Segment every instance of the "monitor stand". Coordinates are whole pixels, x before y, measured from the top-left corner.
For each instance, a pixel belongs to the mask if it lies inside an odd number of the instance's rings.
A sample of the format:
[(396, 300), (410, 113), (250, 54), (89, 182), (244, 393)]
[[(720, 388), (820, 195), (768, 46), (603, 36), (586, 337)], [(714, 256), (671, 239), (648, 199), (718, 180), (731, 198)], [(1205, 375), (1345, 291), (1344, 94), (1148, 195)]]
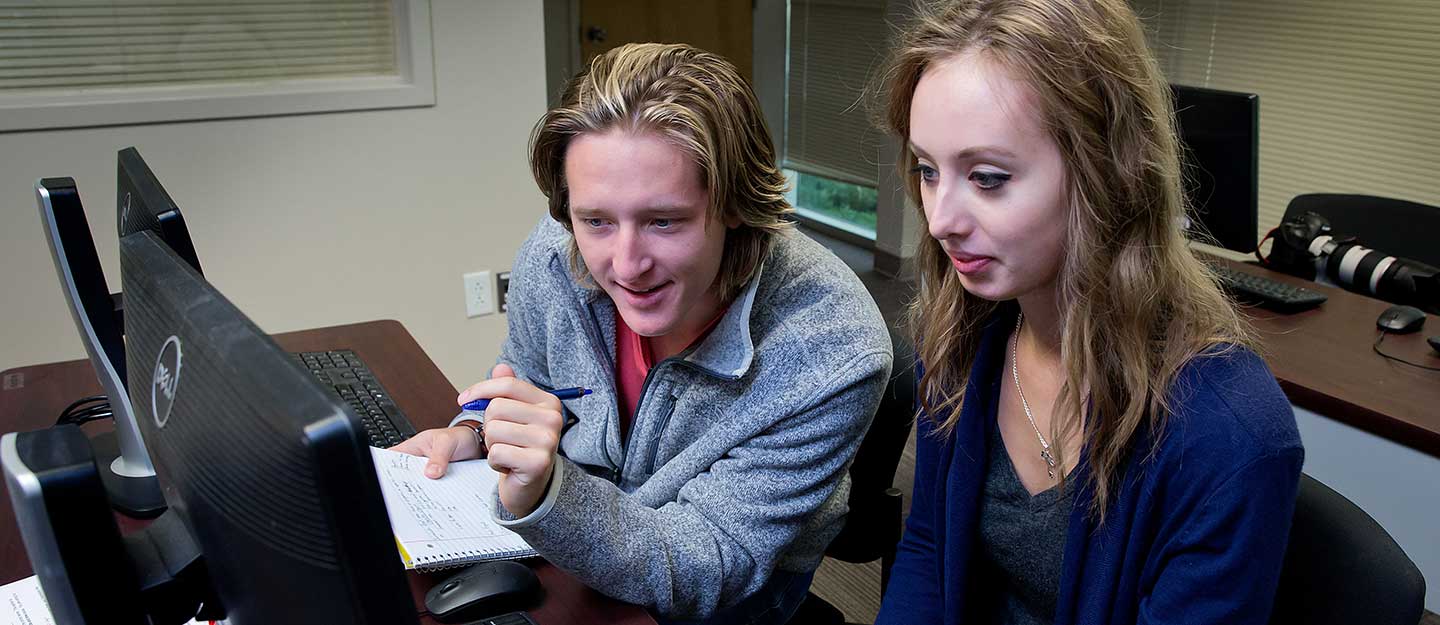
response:
[(148, 519), (157, 517), (166, 510), (166, 504), (153, 468), (147, 473), (128, 465), (120, 449), (119, 437), (113, 430), (92, 435), (90, 439), (102, 482), (112, 507), (119, 512), (135, 519)]

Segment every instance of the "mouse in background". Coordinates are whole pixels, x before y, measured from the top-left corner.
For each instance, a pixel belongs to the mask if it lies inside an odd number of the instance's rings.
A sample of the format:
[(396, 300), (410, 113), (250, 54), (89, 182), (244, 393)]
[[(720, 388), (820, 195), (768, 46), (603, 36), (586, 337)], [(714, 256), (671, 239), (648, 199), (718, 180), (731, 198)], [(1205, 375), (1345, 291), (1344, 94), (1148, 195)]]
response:
[(514, 561), (490, 561), (473, 565), (440, 582), (425, 595), (425, 608), (441, 623), (466, 622), (530, 607), (539, 599), (540, 585), (536, 576), (529, 567)]
[(1376, 324), (1379, 329), (1392, 333), (1403, 334), (1417, 331), (1423, 326), (1425, 319), (1425, 314), (1419, 309), (1412, 306), (1397, 305), (1389, 307), (1378, 317)]

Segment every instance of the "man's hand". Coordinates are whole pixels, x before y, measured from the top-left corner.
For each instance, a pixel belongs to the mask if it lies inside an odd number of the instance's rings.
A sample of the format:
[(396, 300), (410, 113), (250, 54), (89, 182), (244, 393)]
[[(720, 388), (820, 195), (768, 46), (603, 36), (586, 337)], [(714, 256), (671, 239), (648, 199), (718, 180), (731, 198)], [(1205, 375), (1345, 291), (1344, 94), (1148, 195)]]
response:
[(465, 460), (479, 457), (479, 448), (474, 431), (464, 426), (458, 426), (447, 428), (437, 428), (424, 431), (389, 449), (395, 451), (428, 458), (424, 473), (428, 478), (437, 479), (443, 476), (449, 463), (453, 461)]
[[(484, 433), (490, 466), (500, 473), (499, 494), (502, 505), (514, 516), (523, 517), (534, 511), (544, 494), (552, 475), (563, 423), (563, 406), (558, 398), (516, 377), (512, 368), (505, 364), (499, 364), (491, 371), (491, 378), (471, 386), (458, 396), (458, 405), (484, 398), (491, 400), (485, 412)], [(473, 433), (466, 430), (455, 435), (464, 434), (473, 437)]]

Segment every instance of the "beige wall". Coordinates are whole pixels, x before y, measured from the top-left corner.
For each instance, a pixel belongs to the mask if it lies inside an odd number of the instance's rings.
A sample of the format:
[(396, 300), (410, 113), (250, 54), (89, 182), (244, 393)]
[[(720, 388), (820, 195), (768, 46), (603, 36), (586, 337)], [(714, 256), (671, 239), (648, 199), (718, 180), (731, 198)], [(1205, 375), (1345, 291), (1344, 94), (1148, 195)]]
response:
[(384, 318), (400, 319), (456, 386), (475, 381), (488, 370), (506, 330), (502, 314), (466, 320), (461, 277), (466, 271), (508, 269), (518, 246), (543, 212), (543, 201), (527, 171), (525, 153), (528, 132), (545, 108), (545, 75), (541, 4), (524, 0), (433, 0), (432, 11), (437, 106), (427, 108), (0, 134), (0, 302), (0, 369), (84, 356), (43, 238), (32, 186), (39, 176), (70, 176), (76, 178), (111, 290), (120, 290), (115, 229), (115, 154), (120, 147), (136, 146), (185, 213), (207, 277), (266, 331), (276, 332)]

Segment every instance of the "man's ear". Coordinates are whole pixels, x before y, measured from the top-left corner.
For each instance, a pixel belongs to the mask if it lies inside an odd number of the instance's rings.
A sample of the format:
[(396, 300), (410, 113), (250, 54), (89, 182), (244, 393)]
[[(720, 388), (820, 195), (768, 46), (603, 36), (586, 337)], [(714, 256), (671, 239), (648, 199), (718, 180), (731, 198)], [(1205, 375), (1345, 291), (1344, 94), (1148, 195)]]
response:
[(727, 229), (734, 229), (738, 227), (743, 223), (739, 215), (733, 215), (726, 218), (723, 222)]

